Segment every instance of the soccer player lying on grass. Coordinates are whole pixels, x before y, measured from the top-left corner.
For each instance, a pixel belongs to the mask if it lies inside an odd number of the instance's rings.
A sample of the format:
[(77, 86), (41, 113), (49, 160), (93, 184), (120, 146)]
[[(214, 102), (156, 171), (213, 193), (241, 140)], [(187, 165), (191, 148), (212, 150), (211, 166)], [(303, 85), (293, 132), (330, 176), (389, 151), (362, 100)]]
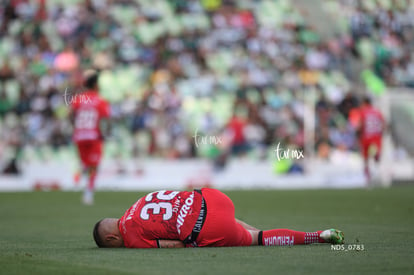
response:
[(184, 191), (159, 191), (151, 193), (140, 199), (130, 208), (125, 213), (120, 219), (106, 218), (96, 223), (93, 232), (93, 236), (98, 247), (154, 248), (177, 247), (195, 247), (248, 246), (254, 245), (275, 246), (322, 243), (343, 244), (344, 236), (342, 232), (334, 229), (312, 232), (302, 232), (285, 229), (277, 229), (262, 231), (236, 219), (234, 206), (229, 197), (215, 189), (204, 188), (190, 192)]

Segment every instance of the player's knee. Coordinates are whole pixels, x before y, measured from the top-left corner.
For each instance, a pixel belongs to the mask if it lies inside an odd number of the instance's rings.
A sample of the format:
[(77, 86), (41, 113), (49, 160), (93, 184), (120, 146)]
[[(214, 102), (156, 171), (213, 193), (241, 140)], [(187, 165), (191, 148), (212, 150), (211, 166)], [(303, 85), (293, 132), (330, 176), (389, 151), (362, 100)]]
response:
[(251, 236), (251, 244), (249, 245), (253, 246), (258, 245), (258, 241), (259, 233), (261, 231), (253, 230), (248, 230)]

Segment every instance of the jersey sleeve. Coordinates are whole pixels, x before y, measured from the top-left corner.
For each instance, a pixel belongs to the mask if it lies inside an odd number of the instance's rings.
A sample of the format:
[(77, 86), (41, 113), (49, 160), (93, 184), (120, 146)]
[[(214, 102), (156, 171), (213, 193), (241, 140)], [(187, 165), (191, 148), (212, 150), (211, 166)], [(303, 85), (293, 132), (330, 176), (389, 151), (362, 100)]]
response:
[(110, 105), (106, 100), (102, 99), (101, 100), (99, 105), (99, 109), (100, 117), (102, 118), (106, 118), (110, 117)]
[(140, 210), (142, 200), (138, 200), (130, 209), (128, 209), (125, 213), (120, 219), (119, 224), (119, 229), (123, 238), (124, 243), (125, 247), (130, 248), (158, 248), (158, 243), (157, 239), (152, 236), (145, 231), (145, 229), (141, 223), (134, 215), (135, 212)]
[(135, 237), (131, 238), (129, 244), (125, 243), (125, 246), (131, 248), (158, 248), (158, 241), (155, 239), (146, 238), (145, 234), (140, 234), (139, 231), (136, 231), (137, 235)]

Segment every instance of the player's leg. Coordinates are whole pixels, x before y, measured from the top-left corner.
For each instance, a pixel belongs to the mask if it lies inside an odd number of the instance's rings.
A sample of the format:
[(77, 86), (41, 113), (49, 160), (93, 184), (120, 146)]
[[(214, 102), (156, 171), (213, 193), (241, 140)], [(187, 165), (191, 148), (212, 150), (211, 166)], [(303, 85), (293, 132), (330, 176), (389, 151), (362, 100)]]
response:
[(258, 231), (256, 230), (250, 231), (252, 238), (252, 245), (273, 246), (280, 246), (299, 245), (317, 243), (323, 243), (342, 244), (344, 241), (344, 236), (343, 232), (335, 229), (322, 230), (314, 232), (306, 232), (298, 231), (287, 229), (274, 229), (272, 230)]
[(252, 231), (260, 231), (260, 230), (242, 221), (238, 219), (236, 219), (236, 222), (240, 224), (241, 226), (247, 230)]
[(378, 162), (380, 161), (380, 159), (382, 148), (382, 137), (380, 136), (375, 138), (374, 137), (373, 143), (376, 147), (376, 153), (374, 157), (375, 161)]
[(371, 178), (369, 167), (369, 149), (371, 144), (369, 141), (365, 140), (361, 140), (360, 147), (361, 145), (361, 153), (363, 160), (364, 174), (368, 182), (370, 182)]
[[(247, 246), (251, 245), (274, 246), (299, 245), (317, 243), (323, 243), (340, 244), (344, 243), (344, 235), (342, 231), (335, 229), (320, 230), (313, 232), (305, 232), (286, 229), (276, 229), (261, 231), (246, 223), (236, 219), (237, 225), (231, 223), (227, 223), (226, 228), (233, 232), (232, 237), (227, 237), (227, 243), (229, 243), (233, 246)], [(251, 236), (251, 240), (243, 235), (248, 231)]]
[(223, 193), (215, 189), (203, 188), (202, 193), (207, 205), (207, 216), (202, 229), (197, 239), (197, 246), (212, 246), (216, 247), (227, 246), (251, 246), (252, 241), (250, 232), (235, 220), (235, 210), (232, 201)]
[(99, 164), (101, 159), (102, 151), (102, 141), (90, 141), (88, 147), (85, 153), (86, 155), (85, 166), (87, 170), (88, 179), (88, 183), (85, 189), (82, 200), (84, 204), (91, 205), (94, 201), (94, 193), (96, 180)]
[(79, 171), (75, 173), (74, 177), (74, 181), (76, 185), (82, 184), (80, 183), (83, 182), (83, 179), (88, 177), (89, 173), (89, 149), (90, 147), (87, 142), (83, 141), (76, 143), (76, 146), (80, 163), (80, 167)]
[(318, 243), (343, 243), (343, 234), (341, 231), (332, 229), (322, 231), (310, 232), (303, 232), (286, 229), (277, 229), (261, 231), (243, 222), (236, 219), (234, 215), (234, 206), (231, 200), (224, 194), (217, 190), (205, 188), (202, 190), (207, 206), (207, 217), (204, 225), (197, 240), (198, 246), (239, 246), (262, 245), (270, 246), (271, 245), (286, 245)]
[(84, 204), (89, 205), (93, 204), (94, 200), (94, 193), (95, 183), (97, 172), (97, 166), (89, 166), (88, 168), (87, 166), (88, 183), (85, 188), (82, 200)]

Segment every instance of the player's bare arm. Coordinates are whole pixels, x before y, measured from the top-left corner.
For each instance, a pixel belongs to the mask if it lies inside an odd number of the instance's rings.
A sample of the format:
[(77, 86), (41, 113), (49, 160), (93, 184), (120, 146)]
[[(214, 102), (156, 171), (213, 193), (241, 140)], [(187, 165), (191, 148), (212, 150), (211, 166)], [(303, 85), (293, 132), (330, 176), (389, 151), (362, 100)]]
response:
[(158, 244), (159, 248), (184, 248), (185, 246), (183, 242), (179, 240), (158, 240)]

